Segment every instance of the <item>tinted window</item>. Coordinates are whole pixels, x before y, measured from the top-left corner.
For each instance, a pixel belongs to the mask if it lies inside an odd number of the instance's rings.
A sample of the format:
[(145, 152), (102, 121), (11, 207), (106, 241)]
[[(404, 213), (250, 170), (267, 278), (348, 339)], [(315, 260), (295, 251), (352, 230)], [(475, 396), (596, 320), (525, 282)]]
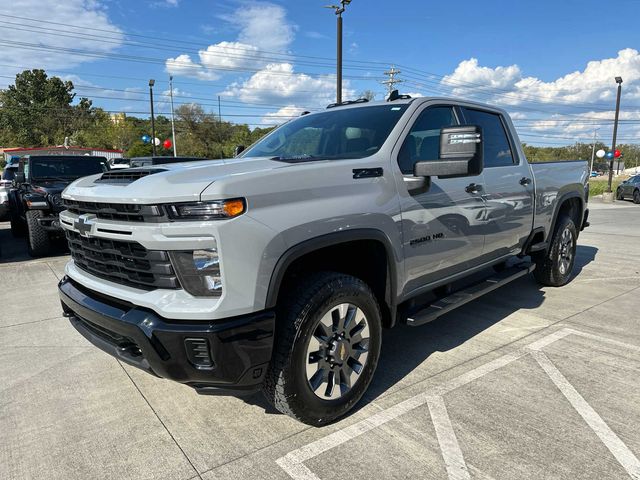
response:
[(484, 157), (484, 167), (491, 167), (513, 165), (513, 157), (503, 124), (499, 115), (497, 114), (464, 108), (466, 123), (472, 125), (477, 125), (482, 127), (483, 133)]
[(361, 158), (372, 155), (379, 150), (408, 106), (407, 105), (390, 105), (370, 106), (359, 108), (335, 108), (322, 113), (303, 116), (283, 125), (242, 153), (241, 157), (260, 156), (277, 157), (281, 160), (328, 159)]
[(402, 146), (398, 158), (398, 163), (403, 174), (412, 174), (414, 170), (414, 164), (418, 161), (438, 160), (439, 156), (439, 150), (440, 130), (445, 127), (459, 124), (458, 123), (452, 107), (443, 106), (428, 108), (422, 112), (412, 127)]
[(104, 172), (108, 170), (105, 159), (86, 156), (72, 157), (74, 158), (66, 157), (31, 157), (25, 168), (25, 173), (30, 172), (31, 178), (48, 179), (72, 179)]

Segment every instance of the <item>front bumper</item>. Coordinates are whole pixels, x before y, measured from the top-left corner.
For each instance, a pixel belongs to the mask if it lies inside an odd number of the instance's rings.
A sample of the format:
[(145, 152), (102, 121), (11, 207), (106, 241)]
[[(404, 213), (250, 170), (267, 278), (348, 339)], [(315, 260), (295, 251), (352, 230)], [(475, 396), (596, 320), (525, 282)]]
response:
[(275, 313), (268, 311), (214, 321), (194, 321), (184, 322), (165, 319), (151, 311), (98, 293), (83, 287), (68, 277), (64, 277), (59, 284), (59, 292), (64, 312), (76, 329), (93, 344), (116, 358), (156, 376), (169, 379), (192, 386), (200, 393), (214, 394), (219, 393), (239, 394), (252, 393), (260, 389), (272, 354), (275, 323)]

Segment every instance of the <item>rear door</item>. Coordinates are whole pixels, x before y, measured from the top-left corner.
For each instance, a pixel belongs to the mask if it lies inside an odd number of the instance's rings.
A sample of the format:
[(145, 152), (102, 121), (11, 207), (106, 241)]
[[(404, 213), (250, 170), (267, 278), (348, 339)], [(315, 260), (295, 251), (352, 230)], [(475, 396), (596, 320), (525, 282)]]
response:
[[(406, 279), (404, 292), (408, 293), (424, 285), (469, 268), (481, 256), (484, 240), (483, 228), (476, 228), (477, 218), (486, 215), (482, 196), (482, 175), (472, 177), (443, 179), (431, 178), (431, 184), (417, 190), (409, 190), (410, 181), (420, 180), (413, 176), (414, 166), (417, 161), (438, 160), (440, 130), (444, 127), (461, 124), (458, 108), (447, 104), (429, 104), (414, 113), (408, 128), (400, 138), (395, 156), (401, 174), (397, 178), (402, 219), (402, 229)], [(479, 190), (468, 188), (471, 183), (477, 185)]]
[(483, 197), (486, 202), (486, 217), (482, 219), (483, 229), (486, 233), (482, 260), (489, 261), (509, 254), (518, 253), (533, 228), (533, 210), (534, 190), (533, 175), (529, 166), (525, 159), (520, 157), (513, 138), (509, 133), (508, 121), (501, 112), (487, 109), (464, 107), (462, 109), (466, 124), (482, 126), (484, 145), (484, 187)]

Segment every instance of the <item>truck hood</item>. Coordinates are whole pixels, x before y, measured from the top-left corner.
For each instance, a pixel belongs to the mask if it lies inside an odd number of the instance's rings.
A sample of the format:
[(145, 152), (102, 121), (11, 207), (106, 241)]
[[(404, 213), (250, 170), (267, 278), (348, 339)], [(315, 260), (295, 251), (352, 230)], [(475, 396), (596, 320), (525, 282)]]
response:
[(208, 186), (220, 179), (245, 174), (258, 174), (262, 171), (269, 171), (279, 168), (286, 168), (292, 165), (260, 157), (253, 157), (168, 164), (146, 167), (122, 169), (79, 179), (67, 187), (63, 193), (63, 198), (78, 201), (117, 203), (137, 203), (144, 204), (199, 201), (202, 193)]

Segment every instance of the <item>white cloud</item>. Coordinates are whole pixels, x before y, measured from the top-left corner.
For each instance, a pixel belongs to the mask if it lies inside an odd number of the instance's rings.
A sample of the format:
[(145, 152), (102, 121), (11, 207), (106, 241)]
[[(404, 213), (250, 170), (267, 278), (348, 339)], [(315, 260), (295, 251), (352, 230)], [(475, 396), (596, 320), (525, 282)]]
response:
[(278, 5), (263, 2), (245, 3), (232, 14), (220, 17), (239, 29), (237, 41), (223, 41), (198, 51), (198, 62), (194, 61), (190, 55), (184, 54), (166, 60), (166, 69), (170, 74), (187, 76), (207, 80), (215, 80), (226, 74), (235, 71), (257, 70), (263, 68), (267, 63), (267, 57), (271, 56), (268, 52), (285, 52), (294, 38), (295, 27), (287, 21), (285, 9)]
[[(325, 105), (335, 100), (335, 75), (317, 76), (312, 76), (302, 73), (295, 73), (293, 64), (288, 63), (271, 63), (244, 82), (231, 84), (222, 95), (236, 97), (247, 103), (287, 104), (301, 106), (305, 108), (313, 108)], [(343, 98), (353, 98), (355, 94), (353, 90), (349, 88), (349, 81), (344, 81)]]
[(201, 64), (194, 62), (188, 54), (181, 54), (174, 58), (167, 59), (165, 63), (167, 72), (173, 75), (178, 76), (194, 77), (203, 80), (215, 80), (221, 77), (220, 75), (214, 71), (209, 70), (204, 68)]
[(231, 15), (222, 16), (224, 19), (240, 29), (238, 40), (243, 43), (257, 46), (260, 50), (275, 51), (280, 52), (285, 51), (294, 39), (296, 27), (288, 22), (286, 11), (282, 6), (265, 2), (244, 3)]
[[(79, 27), (78, 29), (52, 26), (48, 27), (57, 30), (63, 29), (66, 36), (40, 29), (42, 24), (25, 20), (6, 19), (6, 21), (20, 23), (20, 28), (30, 31), (19, 30), (8, 24), (4, 25), (4, 37), (11, 40), (12, 46), (3, 46), (0, 50), (0, 64), (13, 65), (22, 68), (10, 67), (0, 67), (0, 73), (12, 75), (26, 68), (59, 69), (73, 67), (96, 59), (49, 49), (64, 48), (73, 48), (108, 54), (118, 48), (124, 39), (122, 31), (110, 21), (101, 1), (67, 0), (60, 2), (37, 0), (14, 0), (10, 5), (0, 6), (0, 12), (32, 19)], [(71, 36), (75, 32), (86, 33), (88, 27), (97, 30), (101, 29), (108, 30), (109, 43), (99, 40)], [(46, 47), (47, 50), (20, 48), (16, 45), (21, 42)]]
[(278, 125), (284, 123), (289, 120), (293, 118), (298, 117), (304, 110), (303, 108), (291, 105), (280, 108), (279, 111), (267, 113), (262, 119), (262, 124), (267, 125)]
[[(594, 127), (601, 126), (600, 136), (611, 136), (611, 121), (614, 115), (616, 91), (614, 77), (621, 76), (624, 81), (621, 120), (640, 120), (640, 109), (637, 105), (640, 100), (640, 51), (629, 48), (619, 51), (615, 57), (588, 62), (583, 70), (574, 71), (551, 81), (545, 81), (532, 76), (525, 76), (518, 65), (492, 67), (482, 66), (475, 57), (461, 62), (452, 74), (445, 76), (441, 82), (441, 88), (457, 96), (505, 106), (521, 132), (544, 135), (549, 135), (548, 141), (572, 143), (576, 141), (591, 141)], [(629, 139), (640, 132), (638, 125), (626, 125), (622, 123), (619, 134), (623, 140)], [(523, 134), (524, 142), (536, 137), (528, 138)], [(527, 122), (527, 118), (540, 119)], [(546, 140), (538, 138), (539, 143)]]

